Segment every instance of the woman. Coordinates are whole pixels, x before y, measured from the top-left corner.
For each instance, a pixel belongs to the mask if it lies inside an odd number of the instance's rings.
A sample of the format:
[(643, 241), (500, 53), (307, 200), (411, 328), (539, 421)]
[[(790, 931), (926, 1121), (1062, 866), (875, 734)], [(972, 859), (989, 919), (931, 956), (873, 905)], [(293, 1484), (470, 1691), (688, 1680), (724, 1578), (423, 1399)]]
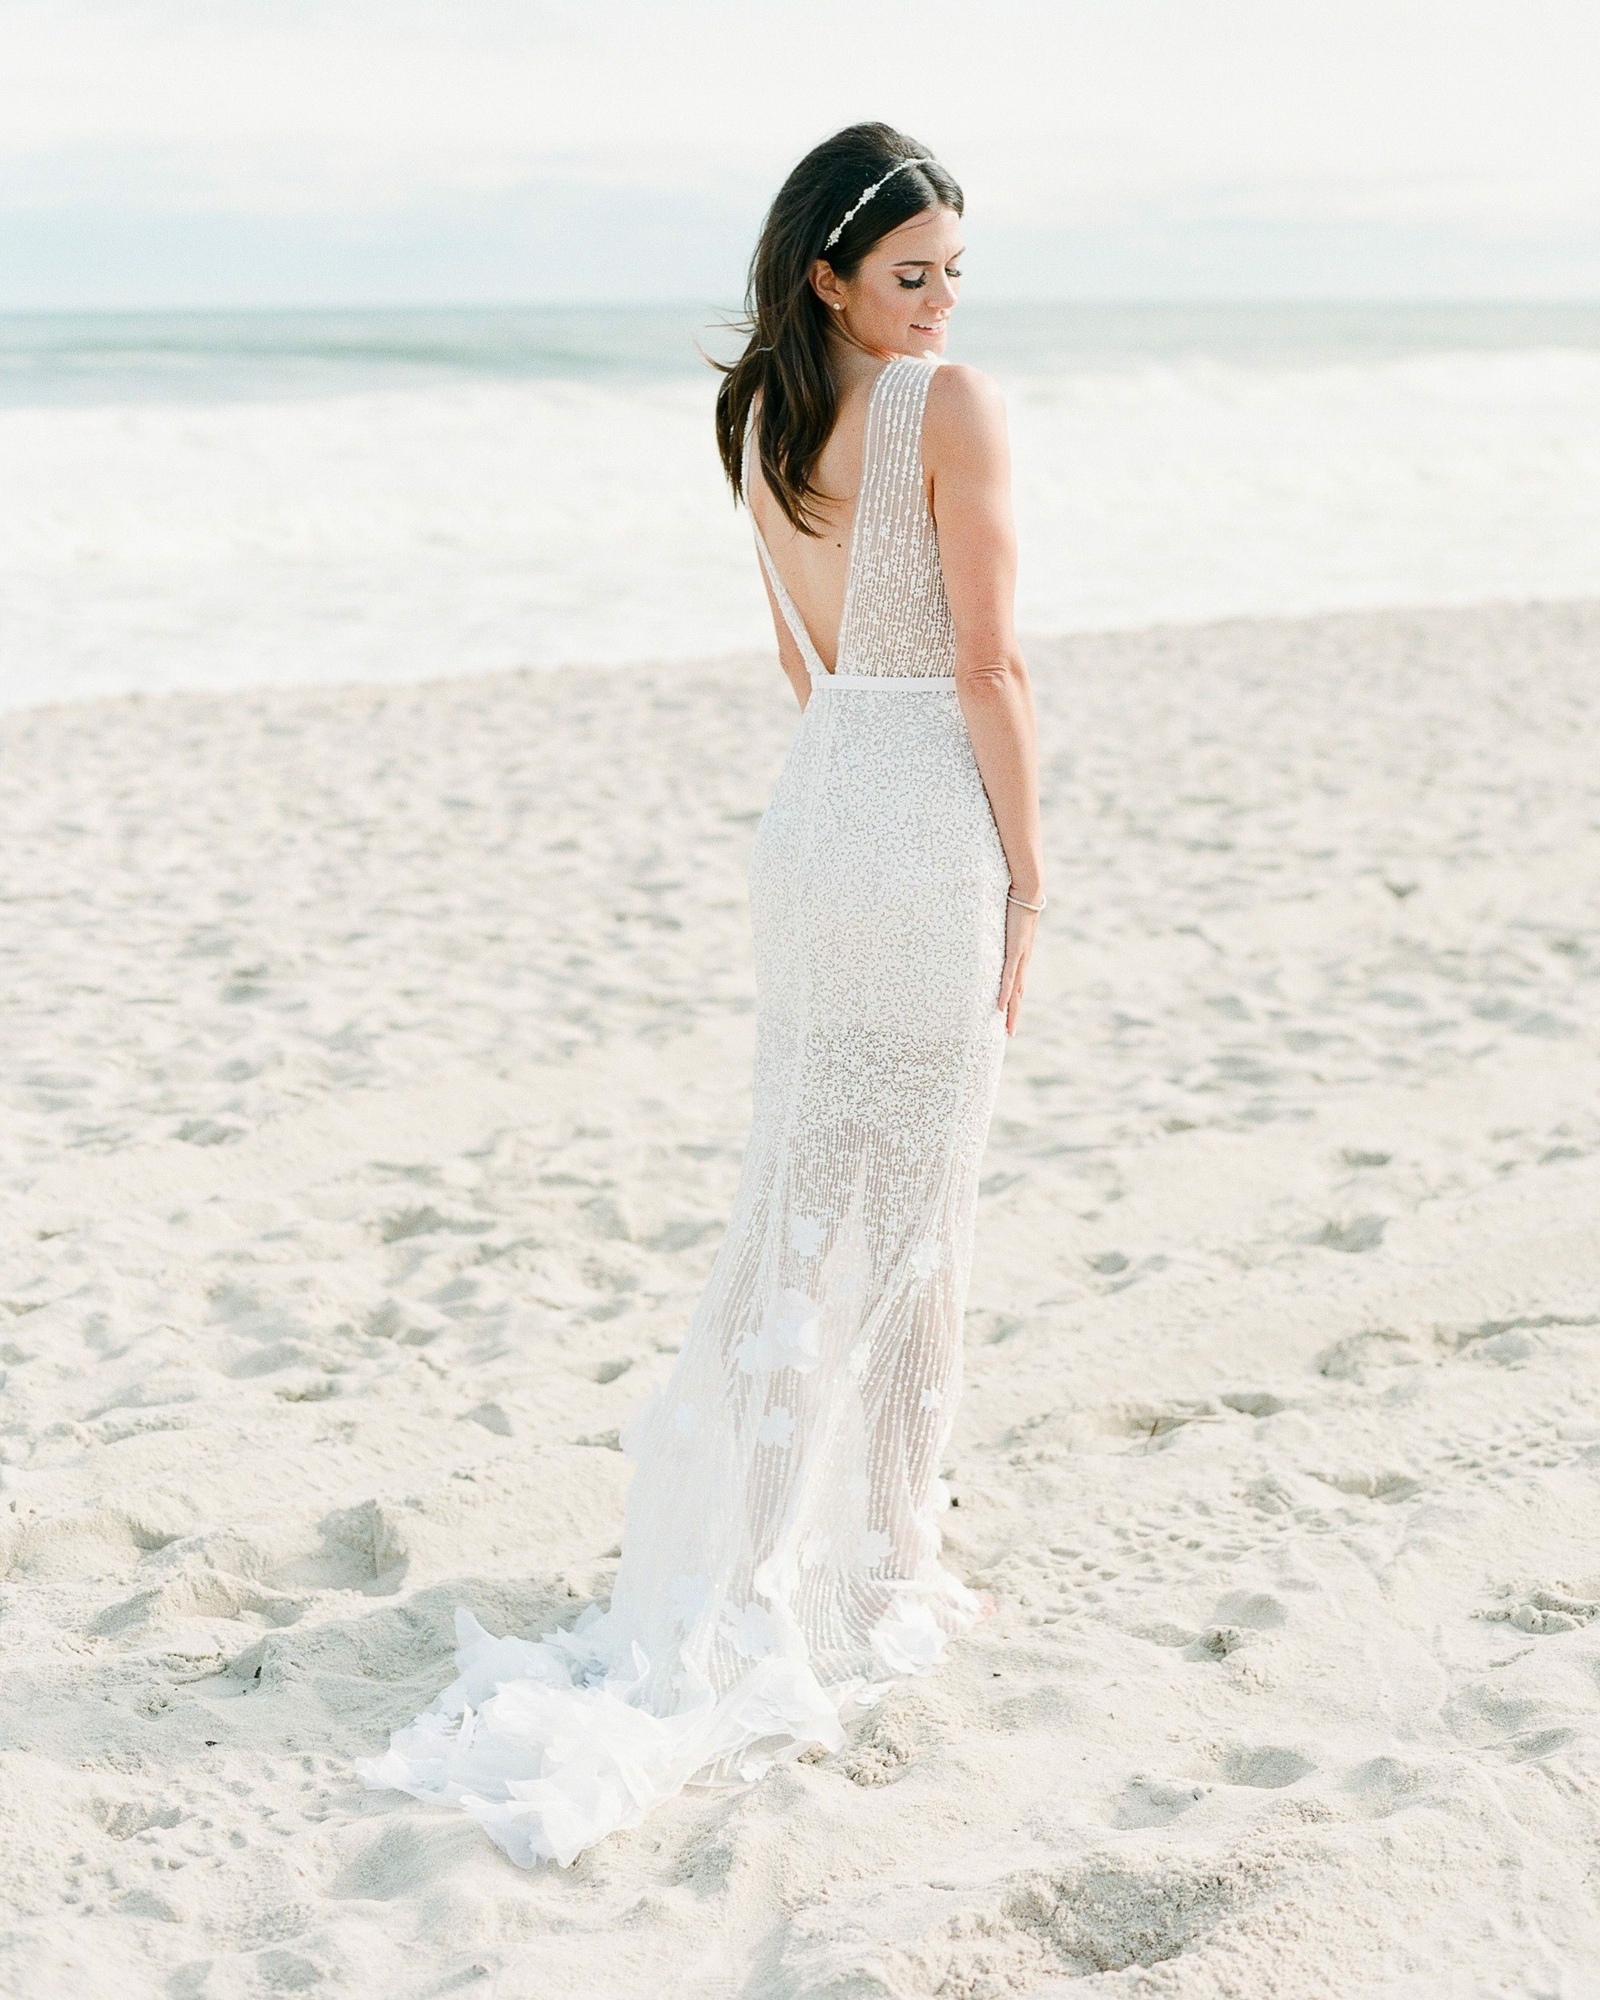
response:
[(458, 1804), (519, 1864), (574, 1855), (686, 1784), (740, 1784), (811, 1745), (840, 1749), (846, 1722), (902, 1673), (925, 1671), (985, 1606), (939, 1564), (940, 1459), (954, 1417), (978, 1175), (1007, 1035), (1014, 1032), (1043, 891), (1032, 699), (1012, 628), (1013, 554), (1003, 408), (985, 376), (940, 361), (958, 289), (962, 193), (927, 150), (881, 123), (840, 131), (796, 166), (773, 203), (751, 266), (749, 346), (720, 384), (716, 435), (731, 485), (750, 507), (784, 667), (803, 714), (751, 851), (750, 879), (758, 1001), (753, 1125), (728, 1230), (667, 1386), (628, 1428), (634, 1469), (611, 1604), (538, 1641), (494, 1637), (458, 1610), (458, 1679), (383, 1755), (358, 1767), (367, 1783)]

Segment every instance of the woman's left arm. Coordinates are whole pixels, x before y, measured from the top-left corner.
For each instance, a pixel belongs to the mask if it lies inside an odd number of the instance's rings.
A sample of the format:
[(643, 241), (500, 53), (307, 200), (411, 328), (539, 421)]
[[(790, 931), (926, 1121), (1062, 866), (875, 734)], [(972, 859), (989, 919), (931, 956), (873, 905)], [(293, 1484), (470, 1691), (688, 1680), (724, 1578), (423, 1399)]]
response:
[[(955, 630), (957, 691), (1017, 896), (1036, 903), (1044, 894), (1036, 722), (1029, 679), (1014, 631), (1015, 545), (1004, 407), (998, 387), (989, 377), (963, 364), (940, 365), (929, 387), (922, 442), (945, 587)], [(1006, 966), (998, 1002), (1012, 1034), (1038, 917), (1007, 901)]]

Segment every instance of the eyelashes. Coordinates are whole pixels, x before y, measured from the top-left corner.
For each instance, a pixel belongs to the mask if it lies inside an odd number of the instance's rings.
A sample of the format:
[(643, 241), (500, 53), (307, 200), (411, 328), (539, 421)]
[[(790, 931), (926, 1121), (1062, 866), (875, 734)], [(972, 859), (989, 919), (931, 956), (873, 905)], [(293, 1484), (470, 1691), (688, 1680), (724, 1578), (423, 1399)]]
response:
[[(898, 281), (902, 289), (911, 290), (924, 288), (927, 282), (926, 275), (910, 280), (900, 277)], [(959, 279), (962, 274), (959, 268), (947, 267), (946, 276), (950, 278)]]

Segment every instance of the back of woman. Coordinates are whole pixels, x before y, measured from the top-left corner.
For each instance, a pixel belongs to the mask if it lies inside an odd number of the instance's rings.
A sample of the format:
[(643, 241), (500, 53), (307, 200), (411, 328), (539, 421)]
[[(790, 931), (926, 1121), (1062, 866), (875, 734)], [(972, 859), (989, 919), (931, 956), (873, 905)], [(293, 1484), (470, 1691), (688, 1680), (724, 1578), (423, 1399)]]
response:
[[(771, 554), (773, 530), (760, 524), (774, 504), (756, 465), (759, 404), (746, 431), (745, 478), (761, 490), (750, 495), (756, 540), (784, 626), (812, 674), (951, 678), (955, 670), (955, 637), (943, 578), (923, 459), (923, 427), (938, 356), (896, 355), (882, 363), (861, 396), (854, 502), (844, 531), (810, 537), (791, 529), (782, 539), (783, 563)], [(821, 607), (817, 631), (833, 633), (832, 642), (813, 643), (806, 613), (814, 603)], [(785, 570), (802, 578), (793, 594), (782, 579)]]
[[(628, 1429), (634, 1469), (611, 1604), (538, 1641), (493, 1638), (461, 1611), (460, 1678), (363, 1775), (467, 1810), (516, 1861), (564, 1861), (686, 1784), (741, 1784), (808, 1747), (843, 1748), (847, 1723), (899, 1674), (926, 1671), (985, 1606), (940, 1560), (941, 1466), (954, 1422), (980, 1163), (1042, 895), (1031, 699), (1010, 623), (1012, 562), (1003, 421), (992, 383), (940, 360), (959, 273), (961, 191), (923, 147), (877, 124), (841, 132), (799, 163), (773, 205), (752, 267), (750, 344), (718, 391), (718, 440), (733, 489), (750, 501), (782, 661), (803, 711), (749, 856), (757, 1010), (753, 1118), (729, 1225), (669, 1380)], [(817, 469), (846, 470), (859, 433), (851, 490), (823, 491)]]

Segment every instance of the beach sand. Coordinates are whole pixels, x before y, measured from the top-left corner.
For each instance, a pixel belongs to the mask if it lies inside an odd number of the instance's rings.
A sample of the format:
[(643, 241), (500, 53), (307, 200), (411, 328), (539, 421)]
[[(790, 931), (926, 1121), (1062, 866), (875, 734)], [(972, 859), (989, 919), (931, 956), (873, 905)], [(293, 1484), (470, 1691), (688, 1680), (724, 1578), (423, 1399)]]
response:
[(564, 1870), (518, 1871), (464, 1818), (359, 1787), (351, 1770), (449, 1679), (452, 1607), (527, 1633), (573, 1617), (613, 1575), (625, 1473), (616, 1428), (669, 1365), (723, 1229), (746, 1131), (753, 1017), (744, 860), (796, 715), (771, 659), (67, 705), (0, 716), (0, 1277), (4, 1993), (215, 2000), (270, 1994), (994, 2000), (1024, 1994), (1268, 2000), (1600, 1994), (1600, 601), (1169, 627), (1034, 643), (1051, 897), (987, 1155), (946, 1533), (949, 1563), (999, 1606), (930, 1676), (897, 1687), (837, 1758), (789, 1765), (741, 1794), (690, 1793)]

